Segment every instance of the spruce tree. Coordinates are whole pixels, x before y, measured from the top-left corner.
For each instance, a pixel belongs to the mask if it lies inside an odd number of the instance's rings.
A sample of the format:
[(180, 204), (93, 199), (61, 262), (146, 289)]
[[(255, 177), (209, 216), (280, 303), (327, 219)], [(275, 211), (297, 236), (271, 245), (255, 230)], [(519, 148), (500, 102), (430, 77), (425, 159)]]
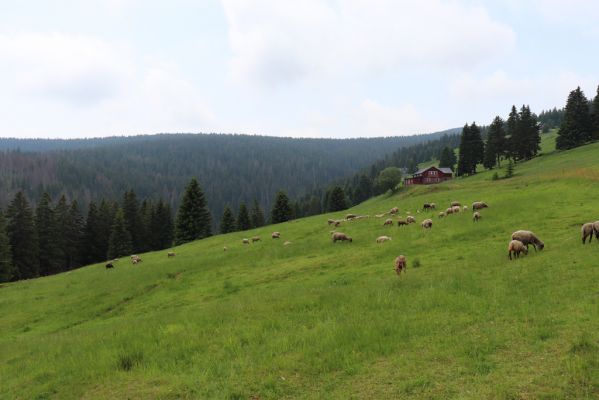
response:
[(10, 204), (7, 211), (7, 232), (12, 253), (13, 267), (15, 274), (14, 278), (19, 279), (26, 279), (38, 277), (39, 275), (38, 241), (33, 212), (23, 192), (18, 192)]
[(588, 101), (581, 89), (579, 87), (569, 94), (565, 109), (565, 113), (558, 134), (556, 142), (556, 148), (561, 150), (573, 148), (584, 144), (592, 139), (592, 123), (589, 108)]
[(261, 227), (265, 225), (265, 219), (264, 214), (257, 200), (254, 200), (252, 208), (250, 212), (250, 217), (252, 226), (255, 228)]
[(144, 250), (143, 237), (143, 233), (144, 231), (140, 209), (140, 205), (136, 195), (133, 190), (124, 193), (122, 210), (127, 230), (130, 232), (134, 252), (140, 252)]
[(96, 204), (92, 201), (89, 205), (88, 212), (85, 224), (84, 235), (84, 263), (94, 263), (102, 260), (104, 258), (100, 256), (100, 248), (99, 239), (100, 235), (99, 230), (99, 213)]
[(515, 106), (513, 105), (507, 120), (506, 125), (506, 133), (509, 138), (507, 140), (506, 149), (508, 156), (512, 159), (517, 159), (519, 154), (519, 150), (522, 145), (520, 138), (517, 131), (519, 124), (519, 115)]
[(251, 222), (249, 214), (247, 207), (245, 203), (241, 203), (239, 207), (236, 224), (236, 227), (238, 231), (243, 231), (248, 230), (252, 228)]
[(138, 226), (139, 248), (136, 252), (144, 252), (157, 249), (152, 245), (157, 241), (154, 237), (156, 233), (151, 228), (152, 221), (155, 213), (154, 205), (151, 200), (144, 199), (141, 204), (139, 211), (140, 225)]
[(38, 243), (39, 259), (39, 267), (40, 275), (44, 276), (61, 272), (61, 263), (58, 238), (60, 233), (57, 230), (54, 212), (51, 206), (51, 199), (48, 193), (44, 192), (38, 204), (36, 211), (36, 223)]
[(192, 178), (186, 189), (177, 215), (175, 233), (175, 244), (179, 245), (189, 242), (207, 237), (211, 235), (211, 219), (203, 193), (197, 180)]
[(597, 93), (593, 100), (592, 105), (591, 123), (592, 127), (592, 131), (593, 135), (592, 136), (594, 140), (599, 139), (599, 87), (598, 85), (597, 92)]
[(488, 131), (483, 163), (486, 169), (491, 169), (496, 166), (500, 166), (500, 161), (505, 151), (505, 133), (503, 120), (498, 115), (490, 125)]
[(68, 218), (69, 224), (66, 230), (66, 268), (70, 270), (84, 265), (85, 261), (84, 247), (85, 239), (85, 222), (79, 208), (77, 201), (72, 201), (69, 210), (69, 216)]
[(13, 268), (11, 250), (9, 240), (7, 233), (6, 219), (4, 217), (2, 210), (0, 210), (0, 282), (7, 282), (11, 280), (16, 276), (15, 272)]
[(520, 159), (528, 160), (537, 155), (537, 154), (540, 149), (540, 127), (539, 127), (536, 115), (531, 112), (529, 106), (523, 105), (520, 111), (517, 130), (518, 134), (521, 138), (521, 146), (518, 153)]
[(337, 186), (332, 189), (330, 199), (328, 212), (332, 212), (344, 210), (348, 208), (347, 199), (344, 191), (341, 187)]
[(357, 186), (353, 194), (353, 200), (356, 205), (367, 200), (372, 197), (373, 191), (373, 182), (366, 174), (361, 174), (359, 178)]
[(116, 212), (119, 208), (117, 204), (102, 199), (98, 211), (97, 231), (98, 235), (97, 239), (98, 241), (97, 245), (98, 253), (94, 262), (102, 261), (105, 260), (108, 252), (109, 241)]
[(292, 219), (293, 210), (292, 210), (289, 199), (284, 191), (279, 191), (276, 196), (275, 203), (273, 206), (271, 213), (271, 220), (273, 224), (275, 224), (288, 221)]
[(57, 251), (60, 265), (62, 270), (68, 270), (69, 269), (67, 242), (67, 232), (66, 232), (70, 225), (69, 206), (67, 203), (66, 196), (63, 194), (57, 203), (54, 209), (54, 215), (56, 230), (56, 239)]
[(471, 175), (476, 173), (477, 164), (482, 162), (484, 158), (484, 143), (482, 139), (480, 128), (473, 122), (469, 127), (467, 123), (463, 128), (460, 141), (458, 164), (458, 175), (462, 176), (465, 175)]
[(124, 217), (124, 213), (122, 209), (118, 209), (115, 216), (110, 235), (107, 255), (107, 259), (111, 259), (129, 255), (133, 252), (132, 243), (132, 238), (126, 226), (126, 222)]
[(452, 149), (447, 146), (446, 145), (443, 149), (439, 158), (439, 168), (449, 168), (453, 170), (455, 169), (455, 165), (457, 161), (457, 158), (453, 149)]
[(220, 233), (223, 234), (229, 233), (235, 231), (236, 225), (235, 219), (231, 210), (229, 206), (226, 206), (224, 210), (223, 215), (221, 219), (220, 229)]
[(168, 248), (172, 246), (174, 233), (172, 215), (170, 206), (160, 199), (156, 205), (151, 224), (152, 236), (154, 241), (152, 244), (152, 249), (156, 250), (160, 250)]

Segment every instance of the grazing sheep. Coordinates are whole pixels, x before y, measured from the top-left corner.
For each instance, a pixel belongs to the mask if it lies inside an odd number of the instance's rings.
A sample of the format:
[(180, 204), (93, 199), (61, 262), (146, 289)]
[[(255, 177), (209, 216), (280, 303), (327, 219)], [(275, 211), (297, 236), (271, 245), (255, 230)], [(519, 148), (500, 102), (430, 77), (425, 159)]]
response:
[(397, 274), (399, 277), (402, 271), (406, 271), (407, 266), (406, 257), (403, 255), (399, 255), (395, 260), (395, 264), (394, 262), (395, 268), (394, 268)]
[(136, 264), (142, 262), (142, 260), (139, 256), (135, 255), (131, 256), (131, 258), (132, 264)]
[(335, 221), (334, 226), (335, 227), (339, 227), (341, 225), (341, 221)]
[(328, 225), (334, 224), (336, 221), (332, 219), (328, 219), (327, 221)]
[(386, 241), (391, 241), (392, 239), (391, 237), (385, 236), (381, 236), (376, 239), (377, 244), (378, 243), (382, 243)]
[(131, 260), (132, 260), (139, 257), (137, 256), (139, 255), (132, 255), (130, 256)]
[(473, 222), (478, 222), (481, 218), (481, 216), (479, 212), (478, 211), (473, 213)]
[(424, 203), (423, 208), (423, 210), (427, 211), (431, 209), (432, 208), (430, 203)]
[(436, 209), (436, 203), (430, 203), (430, 208), (432, 209)]
[(167, 255), (168, 258), (175, 257), (176, 255), (176, 253), (172, 252), (168, 252)]
[(396, 214), (400, 211), (399, 210), (397, 207), (393, 207), (390, 211), (389, 213), (392, 214)]
[(463, 210), (466, 211), (468, 210), (468, 206), (463, 206)]
[(488, 206), (486, 203), (482, 202), (474, 202), (472, 205), (472, 209), (473, 211), (478, 210), (485, 208), (488, 208)]
[(260, 237), (256, 236), (251, 238), (252, 242), (252, 243), (257, 242), (261, 240)]
[(293, 243), (289, 241), (285, 241), (283, 245), (286, 246), (290, 245), (291, 244)]
[(393, 221), (392, 219), (388, 219), (384, 222), (383, 226), (387, 226), (387, 225), (391, 226), (393, 225)]
[(333, 232), (332, 239), (333, 243), (335, 243), (338, 241), (347, 241), (352, 242), (352, 238), (343, 233), (339, 232), (335, 232), (334, 234)]
[(461, 211), (461, 207), (459, 206), (453, 206), (452, 209), (454, 214), (456, 213), (460, 213)]
[(597, 241), (598, 239), (599, 241), (599, 221), (597, 221), (593, 223), (593, 226)]
[(351, 220), (356, 218), (358, 216), (355, 214), (347, 214), (345, 218), (347, 220)]
[(446, 213), (444, 212), (440, 212), (438, 216), (440, 218), (442, 218), (446, 216)]
[(533, 245), (536, 253), (538, 247), (540, 251), (544, 249), (544, 244), (533, 232), (524, 230), (520, 230), (515, 232), (511, 235), (512, 240), (518, 240), (522, 242), (528, 249), (528, 244)]
[(411, 216), (408, 216), (406, 219), (406, 221), (409, 223), (407, 224), (415, 223), (416, 221), (415, 217)]
[(114, 268), (114, 265), (111, 263), (107, 263), (105, 266), (106, 269), (110, 269)]
[(251, 243), (249, 241), (249, 239), (245, 238), (243, 240), (242, 238), (242, 242), (243, 244), (247, 244)]
[(521, 253), (528, 254), (528, 250), (526, 246), (521, 241), (517, 240), (513, 240), (509, 243), (508, 250), (508, 256), (511, 261), (512, 257), (512, 253), (514, 253), (515, 258), (519, 258), (520, 254)]
[(432, 219), (427, 219), (423, 221), (422, 220), (421, 226), (426, 229), (428, 229), (432, 228), (433, 223)]
[(397, 221), (399, 227), (400, 226), (409, 225), (409, 223), (407, 221), (403, 220), (401, 220), (401, 219)]
[(445, 212), (446, 216), (447, 215), (453, 214), (453, 208), (451, 207), (449, 208), (447, 208)]
[(271, 235), (272, 238), (275, 239), (279, 239), (281, 235), (280, 232), (273, 232)]
[(223, 246), (223, 251), (226, 251), (224, 252), (228, 251), (228, 248), (226, 246)]
[(119, 260), (120, 259), (116, 258), (112, 261), (114, 262), (118, 262)]
[(376, 214), (375, 217), (377, 218), (381, 218), (385, 216), (387, 214)]
[(589, 243), (591, 243), (593, 238), (594, 228), (593, 223), (586, 223), (582, 225), (582, 242), (584, 245), (588, 236), (589, 238)]
[(461, 203), (457, 201), (452, 201), (454, 202), (451, 202), (450, 206), (453, 207), (457, 206), (460, 207), (461, 207)]

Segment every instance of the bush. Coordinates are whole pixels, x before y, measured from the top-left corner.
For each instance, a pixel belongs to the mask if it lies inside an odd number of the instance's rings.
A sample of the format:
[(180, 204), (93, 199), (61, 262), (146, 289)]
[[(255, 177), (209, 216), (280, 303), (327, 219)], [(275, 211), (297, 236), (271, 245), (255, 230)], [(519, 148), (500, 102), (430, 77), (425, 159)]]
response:
[(492, 176), (492, 180), (494, 181), (499, 180), (499, 177), (498, 172), (495, 172)]

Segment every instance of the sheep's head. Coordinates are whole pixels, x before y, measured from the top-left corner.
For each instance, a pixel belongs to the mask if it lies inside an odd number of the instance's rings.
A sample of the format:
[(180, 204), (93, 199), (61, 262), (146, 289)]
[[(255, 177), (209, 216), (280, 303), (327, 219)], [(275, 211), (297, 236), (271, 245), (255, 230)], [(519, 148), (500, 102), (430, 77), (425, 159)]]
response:
[(527, 247), (523, 247), (522, 252), (527, 255), (528, 253), (528, 249)]
[(538, 246), (539, 250), (543, 250), (544, 248), (544, 244), (543, 242), (539, 240)]

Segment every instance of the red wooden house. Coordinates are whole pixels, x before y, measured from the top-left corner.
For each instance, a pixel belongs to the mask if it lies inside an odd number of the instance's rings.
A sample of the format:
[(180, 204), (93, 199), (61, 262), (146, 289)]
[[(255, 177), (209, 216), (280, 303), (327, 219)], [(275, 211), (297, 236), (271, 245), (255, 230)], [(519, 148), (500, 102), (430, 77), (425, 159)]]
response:
[(414, 173), (412, 177), (404, 179), (404, 185), (425, 184), (434, 184), (442, 182), (448, 180), (452, 179), (453, 171), (449, 168), (439, 168), (433, 166), (421, 169)]

